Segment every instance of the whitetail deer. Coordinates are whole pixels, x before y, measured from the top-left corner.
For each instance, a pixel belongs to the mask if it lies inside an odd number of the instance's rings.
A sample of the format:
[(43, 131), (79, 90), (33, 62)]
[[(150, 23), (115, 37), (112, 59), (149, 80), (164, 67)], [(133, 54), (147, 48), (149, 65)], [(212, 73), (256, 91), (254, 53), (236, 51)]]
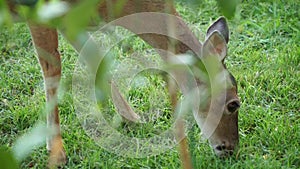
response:
[[(229, 80), (231, 85), (226, 91), (226, 101), (220, 106), (224, 107), (220, 121), (213, 133), (209, 139), (211, 145), (218, 156), (225, 156), (232, 153), (239, 141), (238, 128), (238, 111), (240, 104), (237, 94), (237, 85), (234, 78), (227, 70), (224, 64), (224, 60), (227, 53), (227, 44), (229, 40), (229, 30), (225, 19), (221, 17), (209, 27), (206, 37), (206, 40), (202, 46), (197, 39), (188, 31), (184, 31), (180, 36), (186, 39), (192, 44), (194, 49), (198, 49), (197, 52), (202, 51), (202, 56), (214, 54), (218, 56), (220, 61), (222, 64), (222, 71), (227, 71), (227, 77)], [(50, 126), (54, 126), (57, 130), (57, 134), (47, 140), (47, 148), (50, 152), (50, 161), (55, 164), (64, 163), (66, 159), (62, 138), (60, 133), (59, 114), (57, 103), (57, 90), (61, 75), (61, 63), (60, 54), (58, 51), (58, 34), (56, 29), (28, 21), (28, 23), (34, 44), (37, 52), (40, 65), (41, 66), (45, 83), (46, 101), (54, 103), (54, 108), (47, 116), (47, 124)], [(121, 11), (115, 12), (114, 3), (105, 3), (108, 1), (103, 1), (99, 4), (98, 9), (99, 14), (104, 20), (108, 22), (121, 17), (141, 12), (155, 12), (166, 13), (180, 17), (179, 16), (175, 9), (174, 4), (169, 1), (155, 0), (156, 1), (144, 0), (128, 0), (123, 6)], [(138, 36), (155, 48), (166, 50), (170, 50), (169, 47), (173, 45), (175, 54), (182, 54), (192, 49), (182, 42), (170, 43), (173, 41), (167, 36), (149, 33), (151, 34), (139, 34)], [(181, 21), (176, 23), (175, 29), (189, 30), (187, 26), (184, 22)], [(12, 12), (18, 4), (9, 1), (9, 6)], [(168, 23), (161, 23), (167, 27), (168, 27)], [(125, 28), (130, 30), (133, 28), (127, 27)], [(71, 0), (71, 4), (76, 3)], [(211, 105), (215, 107), (220, 105)]]

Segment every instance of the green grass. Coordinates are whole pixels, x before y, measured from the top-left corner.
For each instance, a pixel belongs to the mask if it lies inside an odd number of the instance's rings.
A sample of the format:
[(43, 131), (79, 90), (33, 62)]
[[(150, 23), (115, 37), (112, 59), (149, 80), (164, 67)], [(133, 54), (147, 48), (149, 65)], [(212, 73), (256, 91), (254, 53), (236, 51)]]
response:
[[(242, 103), (239, 116), (240, 148), (239, 153), (229, 159), (220, 159), (215, 156), (206, 142), (193, 142), (194, 156), (198, 168), (300, 168), (300, 99), (300, 52), (299, 43), (300, 39), (299, 2), (288, 0), (284, 2), (278, 1), (252, 1), (242, 2), (235, 18), (229, 22), (231, 33), (228, 56), (226, 62), (228, 68), (235, 76), (238, 82), (239, 93)], [(45, 100), (42, 77), (27, 27), (23, 24), (17, 24), (11, 28), (2, 28), (0, 34), (0, 145), (11, 147), (18, 137), (30, 130), (36, 122), (43, 119)], [(60, 51), (62, 55), (63, 65), (62, 91), (59, 104), (61, 121), (65, 146), (68, 156), (68, 164), (63, 168), (180, 168), (179, 156), (176, 147), (161, 155), (138, 159), (121, 157), (107, 151), (98, 146), (85, 132), (76, 116), (72, 99), (71, 79), (75, 64), (77, 60), (77, 55), (70, 45), (60, 37)], [(148, 110), (153, 101), (161, 103), (157, 109), (163, 112), (156, 124), (154, 120), (147, 124), (133, 127), (138, 130), (130, 130), (130, 126), (118, 126), (118, 131), (123, 132), (136, 137), (146, 137), (166, 129), (172, 122), (169, 118), (171, 110), (165, 107), (169, 104), (166, 96), (159, 94), (164, 91), (162, 86), (164, 82), (153, 73), (147, 78), (151, 85), (146, 88), (141, 87), (130, 91), (131, 102), (137, 110)], [(211, 22), (219, 16), (216, 3), (212, 1), (205, 1), (196, 8), (192, 9), (179, 4), (178, 11), (191, 27), (205, 31)], [(47, 161), (47, 152), (44, 146), (37, 149), (21, 163), (21, 168), (45, 168)], [(117, 51), (117, 54), (127, 55), (136, 51), (143, 51), (147, 46), (135, 37), (122, 43), (121, 51)], [(190, 134), (191, 138), (200, 139), (199, 129), (194, 125)], [(205, 39), (201, 34), (197, 34), (201, 40)], [(115, 116), (112, 114), (107, 114), (107, 118)]]

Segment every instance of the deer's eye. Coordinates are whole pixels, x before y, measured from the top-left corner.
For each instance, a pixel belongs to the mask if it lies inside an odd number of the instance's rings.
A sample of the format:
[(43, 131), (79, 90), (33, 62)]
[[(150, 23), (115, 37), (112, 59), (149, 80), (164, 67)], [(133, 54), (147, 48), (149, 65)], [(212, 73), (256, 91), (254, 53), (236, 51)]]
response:
[(227, 109), (229, 113), (233, 113), (237, 111), (238, 110), (240, 106), (240, 102), (237, 100), (233, 100), (228, 103), (227, 104)]

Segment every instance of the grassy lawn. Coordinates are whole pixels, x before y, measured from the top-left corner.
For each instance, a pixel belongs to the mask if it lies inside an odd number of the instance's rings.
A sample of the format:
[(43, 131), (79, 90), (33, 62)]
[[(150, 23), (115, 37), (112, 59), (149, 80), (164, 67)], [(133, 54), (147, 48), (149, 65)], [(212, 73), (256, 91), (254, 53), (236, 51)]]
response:
[[(226, 62), (228, 68), (238, 81), (239, 93), (242, 103), (239, 117), (240, 151), (232, 157), (225, 159), (220, 159), (215, 156), (206, 141), (193, 142), (192, 146), (197, 168), (300, 168), (300, 162), (300, 64), (300, 29), (299, 2), (290, 0), (282, 1), (266, 1), (261, 2), (255, 1), (243, 1), (240, 5), (235, 18), (229, 21), (231, 33), (228, 56)], [(27, 26), (21, 23), (11, 28), (0, 28), (0, 145), (11, 147), (18, 137), (30, 130), (37, 121), (42, 121), (45, 104), (42, 76)], [(72, 75), (78, 55), (70, 45), (60, 36), (60, 51), (62, 55), (63, 67), (63, 74), (61, 86), (62, 92), (59, 98), (61, 123), (66, 150), (68, 157), (68, 163), (64, 168), (170, 168), (176, 169), (180, 167), (178, 151), (174, 148), (160, 155), (143, 158), (128, 158), (116, 155), (98, 146), (93, 139), (89, 137), (83, 129), (74, 111), (72, 96)], [(150, 137), (158, 132), (166, 130), (172, 122), (169, 117), (171, 113), (168, 97), (164, 95), (164, 81), (153, 73), (144, 81), (150, 82), (149, 86), (128, 91), (131, 103), (139, 111), (149, 110), (153, 104), (158, 105), (154, 110), (162, 112), (157, 120), (145, 125), (135, 126), (133, 131), (126, 125), (116, 126), (120, 133), (124, 129), (129, 130), (127, 134), (137, 137)], [(199, 7), (191, 9), (179, 2), (178, 11), (191, 27), (205, 31), (212, 21), (220, 16), (215, 1), (204, 1)], [(38, 148), (21, 163), (21, 168), (45, 168), (48, 156), (45, 146)], [(115, 53), (124, 56), (131, 52), (138, 51), (142, 52), (148, 46), (138, 39), (125, 40), (123, 47)], [(200, 140), (200, 131), (195, 123), (188, 136)], [(106, 117), (109, 119), (118, 118), (108, 113)], [(202, 42), (205, 39), (202, 35), (197, 34)], [(115, 111), (112, 106), (111, 112)]]

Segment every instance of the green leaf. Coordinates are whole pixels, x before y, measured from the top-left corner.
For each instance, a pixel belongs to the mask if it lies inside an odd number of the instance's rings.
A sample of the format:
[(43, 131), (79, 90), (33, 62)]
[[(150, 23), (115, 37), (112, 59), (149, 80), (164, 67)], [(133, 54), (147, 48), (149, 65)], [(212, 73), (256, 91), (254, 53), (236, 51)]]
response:
[(37, 124), (36, 126), (32, 128), (29, 132), (25, 134), (16, 141), (14, 147), (13, 146), (13, 151), (14, 155), (18, 161), (21, 161), (23, 159), (35, 149), (43, 145), (46, 141), (46, 137), (53, 136), (55, 133), (54, 129), (48, 128), (47, 127), (45, 124)]
[(67, 13), (69, 9), (69, 4), (67, 2), (59, 1), (51, 1), (51, 2), (43, 4), (38, 10), (38, 14), (39, 18), (40, 21), (46, 23), (44, 22), (48, 22), (52, 19), (53, 19), (57, 18)]
[(96, 16), (97, 9), (99, 2), (99, 0), (87, 0), (89, 1), (85, 1), (81, 2), (73, 7), (71, 9), (68, 13), (63, 19), (63, 28), (67, 29), (66, 30), (66, 36), (71, 40), (73, 40), (77, 38), (77, 34), (78, 36), (90, 22), (92, 18)]
[(235, 15), (237, 4), (238, 6), (239, 1), (237, 0), (217, 0), (218, 6), (220, 9), (222, 13), (226, 18), (230, 19)]
[(18, 164), (11, 151), (5, 147), (0, 147), (0, 159), (1, 169), (16, 169), (18, 168)]
[(0, 28), (3, 25), (10, 25), (12, 24), (12, 20), (10, 15), (9, 12), (7, 5), (8, 4), (4, 3), (6, 2), (1, 0), (0, 3)]

